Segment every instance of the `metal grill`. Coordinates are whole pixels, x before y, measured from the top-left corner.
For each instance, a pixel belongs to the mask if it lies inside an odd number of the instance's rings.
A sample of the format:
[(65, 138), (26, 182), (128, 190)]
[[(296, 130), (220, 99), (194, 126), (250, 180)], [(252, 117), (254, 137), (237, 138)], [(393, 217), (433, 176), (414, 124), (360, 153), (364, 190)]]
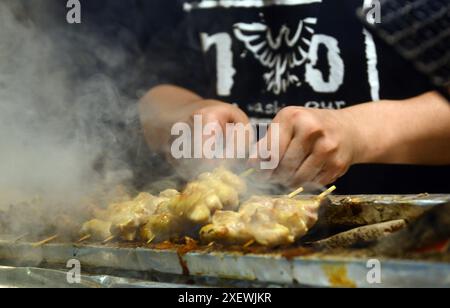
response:
[(450, 99), (450, 0), (381, 0), (381, 14), (379, 23), (369, 21), (368, 18), (375, 7), (375, 1), (371, 1), (373, 5), (367, 6), (358, 12), (359, 17), (381, 38), (388, 44), (394, 47), (403, 57), (412, 62), (418, 70), (429, 78), (434, 86)]

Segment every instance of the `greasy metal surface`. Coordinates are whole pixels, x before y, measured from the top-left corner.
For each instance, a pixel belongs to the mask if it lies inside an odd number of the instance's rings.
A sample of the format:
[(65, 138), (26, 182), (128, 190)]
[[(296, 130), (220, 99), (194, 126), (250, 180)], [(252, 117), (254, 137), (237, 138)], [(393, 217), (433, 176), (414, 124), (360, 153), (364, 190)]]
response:
[[(363, 256), (359, 257), (342, 254), (327, 255), (318, 253), (292, 258), (288, 258), (278, 254), (247, 254), (228, 252), (190, 252), (180, 254), (176, 249), (118, 248), (113, 244), (105, 245), (76, 246), (72, 244), (49, 244), (35, 249), (28, 243), (15, 242), (13, 237), (0, 237), (0, 260), (12, 260), (21, 266), (38, 267), (43, 263), (63, 266), (71, 259), (78, 259), (83, 267), (110, 268), (118, 270), (166, 273), (164, 274), (210, 277), (288, 285), (296, 285), (329, 287), (450, 287), (450, 263), (436, 263), (419, 261), (381, 259), (381, 284), (369, 284), (367, 277), (371, 268), (368, 268), (368, 258)], [(332, 200), (337, 204), (346, 198), (346, 201), (385, 204), (401, 203), (428, 206), (443, 203), (450, 200), (448, 195), (436, 196), (422, 195), (420, 196), (336, 196)]]
[(450, 202), (450, 194), (431, 195), (426, 193), (418, 195), (364, 195), (342, 196), (331, 196), (330, 199), (335, 203), (346, 202), (350, 201), (354, 203), (367, 203), (387, 205), (394, 204), (404, 204), (422, 206), (432, 206), (448, 202)]
[[(23, 264), (38, 267), (42, 261), (51, 264), (66, 264), (69, 259), (78, 259), (83, 266), (150, 272), (154, 271), (171, 274), (183, 275), (185, 265), (192, 276), (205, 276), (280, 284), (299, 284), (308, 286), (333, 287), (395, 287), (399, 286), (408, 287), (419, 287), (430, 286), (450, 287), (450, 264), (391, 260), (381, 260), (381, 284), (368, 284), (367, 277), (369, 271), (367, 264), (368, 260), (338, 256), (314, 255), (289, 259), (279, 255), (244, 255), (237, 253), (217, 253), (191, 252), (180, 257), (176, 251), (167, 250), (162, 251), (140, 248), (116, 248), (96, 246), (75, 247), (67, 244), (53, 244), (38, 248), (33, 248), (28, 244), (15, 244), (8, 242), (0, 242), (0, 258), (19, 261)], [(179, 258), (184, 259), (182, 265)]]
[(28, 267), (14, 267), (0, 266), (0, 288), (182, 288), (187, 288), (190, 286), (186, 285), (168, 283), (152, 282), (126, 278), (116, 277), (108, 275), (81, 275), (79, 283), (69, 283), (67, 277), (67, 272), (61, 270), (47, 269)]

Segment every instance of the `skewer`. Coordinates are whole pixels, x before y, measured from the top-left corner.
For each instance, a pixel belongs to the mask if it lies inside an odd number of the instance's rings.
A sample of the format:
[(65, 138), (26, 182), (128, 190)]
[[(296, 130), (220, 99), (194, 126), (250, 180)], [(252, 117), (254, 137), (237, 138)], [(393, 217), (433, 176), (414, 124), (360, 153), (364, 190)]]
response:
[(115, 236), (113, 236), (113, 235), (105, 239), (102, 243), (102, 244), (106, 244), (110, 242), (111, 241), (117, 237)]
[(292, 199), (304, 191), (304, 189), (305, 188), (301, 187), (299, 188), (293, 192), (288, 195), (288, 198), (291, 199)]
[(331, 187), (322, 193), (316, 198), (320, 200), (324, 199), (334, 192), (337, 188), (336, 186), (333, 186)]
[(214, 246), (215, 244), (215, 242), (214, 241), (210, 242), (207, 246), (209, 248)]
[(60, 235), (55, 235), (53, 236), (48, 238), (42, 241), (32, 244), (33, 249), (34, 248), (37, 248), (42, 246), (58, 238), (59, 236)]
[(77, 243), (81, 243), (91, 238), (93, 236), (89, 234), (81, 238), (77, 241)]
[(243, 178), (249, 177), (251, 175), (257, 171), (253, 168), (252, 168), (250, 169), (249, 169), (246, 171), (240, 174), (239, 176)]
[(156, 237), (157, 236), (153, 235), (152, 238), (147, 241), (147, 245), (151, 244), (154, 240)]
[(243, 248), (248, 248), (254, 244), (255, 242), (255, 240), (251, 239), (253, 240), (251, 240), (244, 245)]

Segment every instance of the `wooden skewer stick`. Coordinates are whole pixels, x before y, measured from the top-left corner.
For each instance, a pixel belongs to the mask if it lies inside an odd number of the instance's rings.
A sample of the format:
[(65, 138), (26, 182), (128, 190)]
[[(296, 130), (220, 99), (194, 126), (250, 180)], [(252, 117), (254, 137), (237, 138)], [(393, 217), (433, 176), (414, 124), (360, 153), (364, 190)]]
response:
[(89, 234), (87, 235), (86, 235), (78, 240), (77, 243), (81, 243), (85, 241), (90, 239), (90, 238), (93, 236)]
[(153, 235), (152, 238), (151, 238), (147, 241), (147, 245), (151, 244), (154, 240), (156, 237), (157, 236)]
[(244, 245), (243, 248), (248, 248), (254, 244), (255, 242), (255, 240), (253, 239), (251, 240)]
[(34, 248), (37, 248), (42, 246), (58, 238), (59, 236), (60, 235), (55, 235), (53, 236), (48, 238), (42, 241), (32, 244), (33, 249)]
[(288, 198), (291, 199), (292, 199), (304, 191), (304, 189), (305, 188), (301, 187), (299, 188), (293, 192), (288, 195)]
[(116, 238), (116, 236), (112, 235), (111, 236), (105, 239), (102, 243), (102, 244), (106, 244), (110, 242)]
[(253, 168), (252, 168), (250, 169), (249, 169), (246, 171), (240, 174), (240, 177), (245, 178), (250, 176), (251, 175), (257, 171)]
[(334, 192), (337, 188), (336, 186), (333, 186), (331, 187), (327, 190), (320, 194), (320, 195), (316, 198), (320, 200), (324, 199)]
[(110, 236), (103, 241), (101, 242), (104, 244), (106, 244), (110, 242), (116, 238), (116, 236), (112, 235)]

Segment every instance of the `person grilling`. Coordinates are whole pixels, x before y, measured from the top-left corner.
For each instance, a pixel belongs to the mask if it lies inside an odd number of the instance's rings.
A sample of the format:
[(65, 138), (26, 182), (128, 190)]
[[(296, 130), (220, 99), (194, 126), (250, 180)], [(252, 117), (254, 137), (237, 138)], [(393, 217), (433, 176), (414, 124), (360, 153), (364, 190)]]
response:
[[(355, 16), (355, 11), (366, 1), (299, 0), (290, 1), (174, 1), (173, 5), (178, 11), (178, 24), (166, 27), (148, 48), (148, 56), (152, 59), (151, 74), (152, 86), (139, 103), (140, 116), (146, 140), (153, 151), (167, 152), (170, 147), (172, 126), (178, 122), (190, 123), (195, 115), (202, 115), (204, 125), (217, 122), (223, 127), (228, 123), (276, 123), (280, 126), (279, 149), (280, 162), (276, 169), (269, 171), (270, 178), (287, 186), (294, 187), (310, 182), (326, 185), (337, 183), (341, 193), (394, 193), (449, 192), (450, 156), (450, 105), (446, 99), (432, 89), (427, 81), (396, 53), (368, 32)], [(271, 134), (271, 124), (262, 142)]]

